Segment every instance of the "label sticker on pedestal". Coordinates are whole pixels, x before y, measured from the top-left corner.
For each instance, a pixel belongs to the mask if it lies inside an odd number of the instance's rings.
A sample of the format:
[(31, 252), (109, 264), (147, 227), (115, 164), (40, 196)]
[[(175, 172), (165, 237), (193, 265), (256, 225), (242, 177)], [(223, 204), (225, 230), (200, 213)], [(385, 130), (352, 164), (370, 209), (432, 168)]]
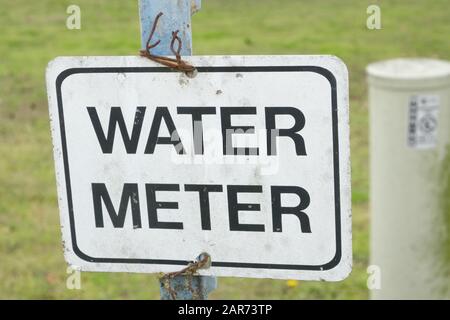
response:
[(428, 149), (436, 147), (438, 136), (438, 125), (439, 107), (440, 101), (439, 96), (433, 95), (415, 95), (411, 97), (409, 104), (409, 115), (408, 138), (408, 145), (413, 148), (420, 149)]

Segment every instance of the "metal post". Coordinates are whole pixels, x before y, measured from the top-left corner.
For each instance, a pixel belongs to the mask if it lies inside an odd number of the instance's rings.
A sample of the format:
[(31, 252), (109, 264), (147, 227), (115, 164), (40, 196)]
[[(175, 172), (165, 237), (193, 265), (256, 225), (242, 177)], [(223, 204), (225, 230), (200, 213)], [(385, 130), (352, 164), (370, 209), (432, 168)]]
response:
[(191, 15), (200, 10), (201, 6), (201, 0), (140, 0), (139, 4), (141, 27), (141, 45), (144, 49), (149, 36), (150, 30), (157, 15), (161, 12), (165, 15), (160, 19), (153, 38), (161, 41), (159, 45), (152, 49), (152, 53), (156, 55), (171, 55), (170, 46), (173, 31), (179, 30), (179, 36), (182, 42), (182, 46), (181, 55), (192, 55), (192, 38)]
[[(201, 6), (201, 0), (140, 0), (139, 5), (141, 28), (141, 45), (144, 49), (148, 39), (151, 28), (157, 15), (162, 11), (163, 14), (154, 33), (154, 39), (161, 41), (158, 46), (152, 49), (152, 54), (165, 56), (172, 55), (170, 44), (172, 37), (172, 32), (178, 30), (182, 43), (181, 56), (192, 55), (192, 38), (191, 15), (200, 10)], [(185, 275), (174, 276), (176, 277), (161, 278), (160, 283), (160, 294), (162, 300), (200, 300), (207, 299), (209, 293), (217, 287), (217, 281), (215, 277)]]

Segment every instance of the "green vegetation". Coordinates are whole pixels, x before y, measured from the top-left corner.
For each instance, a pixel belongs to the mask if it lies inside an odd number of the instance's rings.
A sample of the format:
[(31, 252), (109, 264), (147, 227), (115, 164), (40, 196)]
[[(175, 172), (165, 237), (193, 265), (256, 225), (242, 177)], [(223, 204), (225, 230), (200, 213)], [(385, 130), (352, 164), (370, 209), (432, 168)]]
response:
[(444, 231), (443, 234), (443, 246), (442, 251), (444, 255), (444, 262), (445, 266), (444, 270), (450, 279), (450, 147), (448, 147), (446, 151), (446, 155), (442, 163), (442, 168), (440, 173), (440, 177), (442, 180), (441, 197), (441, 201), (443, 220)]
[[(12, 1), (0, 0), (0, 245), (0, 298), (121, 298), (154, 299), (159, 297), (159, 289), (156, 276), (137, 274), (82, 273), (82, 290), (66, 290), (66, 265), (63, 259), (44, 76), (46, 64), (56, 56), (71, 55), (137, 55), (140, 42), (137, 1), (109, 0), (42, 0), (38, 1), (18, 0)], [(447, 0), (392, 0), (383, 2), (364, 0), (203, 0), (203, 10), (194, 16), (194, 48), (196, 54), (331, 54), (339, 56), (348, 64), (350, 74), (354, 268), (349, 278), (340, 283), (300, 282), (297, 287), (288, 286), (286, 281), (275, 280), (219, 278), (219, 289), (212, 294), (211, 298), (278, 298), (282, 299), (347, 298), (367, 298), (366, 269), (368, 262), (368, 123), (367, 94), (364, 69), (368, 63), (378, 60), (402, 56), (422, 56), (449, 59), (450, 13)], [(366, 27), (366, 7), (373, 3), (381, 3), (383, 29), (370, 31)], [(66, 7), (74, 2), (82, 9), (82, 30), (66, 30)]]

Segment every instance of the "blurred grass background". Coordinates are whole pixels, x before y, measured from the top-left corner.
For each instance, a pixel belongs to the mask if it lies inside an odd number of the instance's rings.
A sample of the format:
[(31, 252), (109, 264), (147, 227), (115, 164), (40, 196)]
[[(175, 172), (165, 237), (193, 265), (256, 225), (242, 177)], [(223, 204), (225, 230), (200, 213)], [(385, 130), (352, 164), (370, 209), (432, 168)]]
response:
[[(19, 298), (44, 298), (159, 299), (159, 288), (156, 276), (137, 274), (82, 273), (82, 290), (66, 290), (66, 265), (63, 258), (44, 77), (47, 63), (56, 56), (69, 55), (137, 55), (140, 44), (140, 36), (137, 1), (111, 0), (0, 0), (0, 299)], [(367, 92), (364, 69), (368, 63), (386, 58), (423, 56), (445, 59), (450, 59), (450, 13), (448, 0), (388, 0), (384, 1), (368, 0), (203, 0), (203, 9), (193, 17), (194, 50), (197, 55), (222, 54), (331, 54), (339, 56), (348, 64), (350, 75), (354, 268), (349, 278), (340, 283), (310, 282), (291, 282), (276, 280), (219, 278), (219, 287), (210, 297), (214, 299), (264, 298), (285, 299), (364, 299), (368, 297), (366, 283), (369, 252), (368, 243), (369, 222), (368, 213), (368, 125)], [(366, 25), (366, 7), (371, 4), (379, 4), (382, 11), (382, 30), (367, 30)], [(68, 30), (66, 26), (66, 8), (73, 3), (81, 7), (82, 30)]]

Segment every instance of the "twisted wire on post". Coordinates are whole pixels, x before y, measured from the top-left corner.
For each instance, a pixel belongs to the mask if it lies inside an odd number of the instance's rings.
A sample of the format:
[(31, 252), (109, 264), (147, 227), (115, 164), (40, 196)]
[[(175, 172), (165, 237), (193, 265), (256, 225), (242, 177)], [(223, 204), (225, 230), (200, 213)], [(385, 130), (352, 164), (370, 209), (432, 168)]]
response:
[[(172, 34), (172, 38), (170, 48), (175, 57), (175, 59), (163, 56), (155, 55), (151, 53), (151, 50), (160, 44), (161, 40), (157, 40), (155, 43), (151, 44), (152, 39), (154, 34), (159, 20), (163, 14), (161, 11), (156, 17), (153, 24), (149, 37), (147, 41), (145, 49), (140, 50), (140, 55), (170, 68), (181, 72), (188, 73), (195, 71), (195, 67), (191, 65), (187, 62), (181, 59), (182, 39), (178, 36), (179, 30), (173, 31)], [(175, 44), (177, 41), (177, 49), (175, 49)]]
[(211, 257), (206, 253), (202, 253), (197, 259), (196, 261), (190, 263), (184, 268), (179, 271), (169, 273), (165, 274), (160, 278), (165, 288), (169, 293), (172, 299), (176, 300), (177, 296), (177, 292), (172, 288), (170, 284), (170, 280), (178, 276), (185, 276), (189, 284), (188, 286), (193, 294), (195, 293), (192, 287), (192, 277), (196, 274), (199, 269), (205, 269), (210, 267), (211, 263)]

